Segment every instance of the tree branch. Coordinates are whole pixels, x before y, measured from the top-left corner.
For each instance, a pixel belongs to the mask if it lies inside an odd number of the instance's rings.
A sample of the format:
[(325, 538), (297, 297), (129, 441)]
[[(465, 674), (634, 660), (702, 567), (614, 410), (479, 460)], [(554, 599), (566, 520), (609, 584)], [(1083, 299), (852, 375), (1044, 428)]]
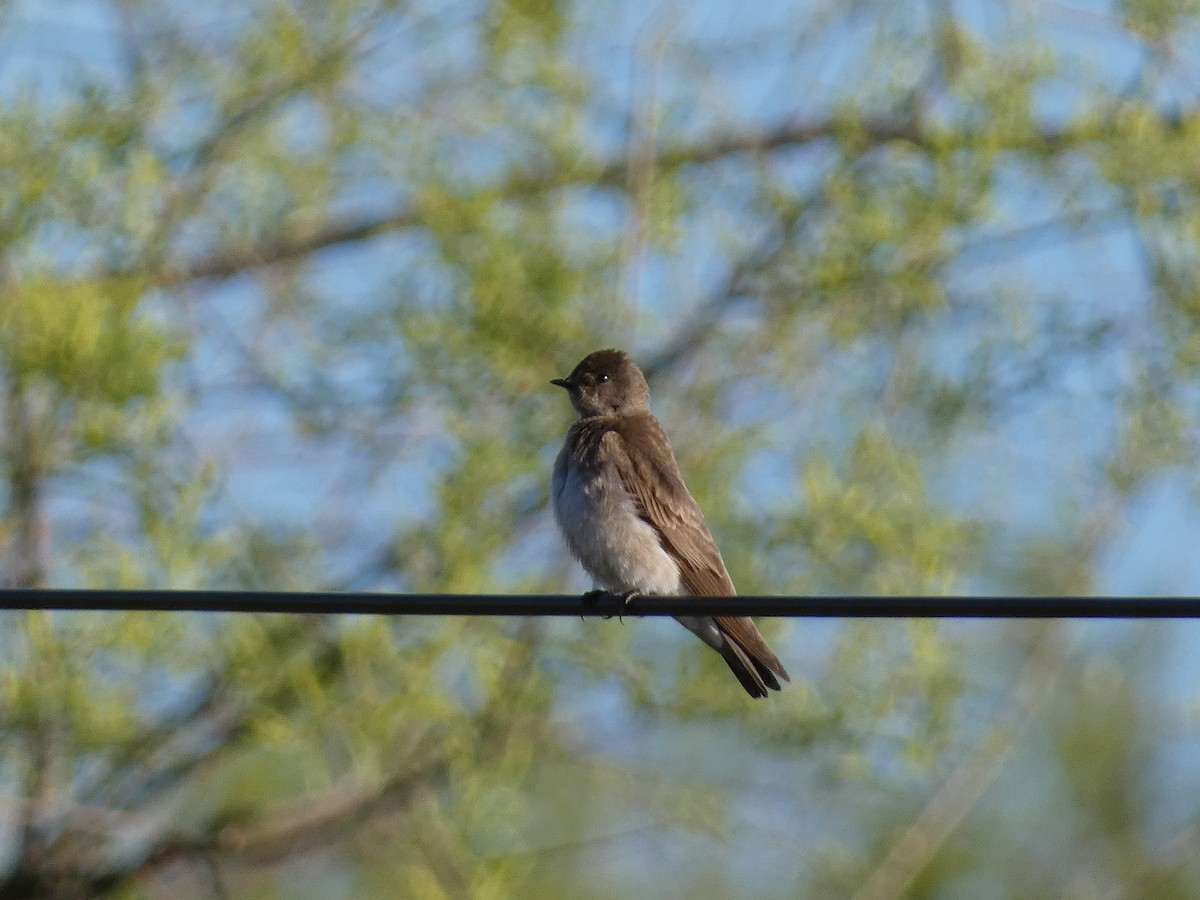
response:
[[(407, 203), (380, 214), (327, 221), (274, 237), (255, 246), (230, 246), (161, 274), (158, 286), (169, 287), (199, 279), (226, 278), (257, 267), (291, 261), (321, 249), (419, 225), (423, 222), (423, 211), (419, 203)], [(768, 131), (748, 131), (700, 142), (674, 145), (657, 153), (650, 164), (656, 169), (707, 164), (744, 153), (757, 153), (805, 145), (851, 131), (873, 145), (899, 140), (923, 143), (929, 135), (912, 119), (878, 119), (847, 125), (835, 120), (785, 125)], [(537, 195), (579, 183), (624, 188), (629, 182), (631, 161), (624, 157), (618, 160), (591, 164), (584, 162), (570, 169), (514, 173), (494, 187), (481, 188), (478, 193), (509, 197)]]
[(442, 746), (411, 764), (381, 786), (339, 788), (254, 822), (228, 824), (215, 832), (178, 833), (163, 840), (136, 867), (120, 872), (122, 878), (146, 878), (172, 863), (181, 860), (211, 859), (218, 854), (241, 864), (268, 865), (297, 853), (328, 844), (385, 810), (406, 804), (421, 785), (440, 776), (449, 761), (449, 752)]
[(998, 723), (988, 730), (968, 755), (942, 784), (892, 846), (882, 861), (854, 896), (854, 900), (894, 900), (903, 896), (923, 869), (930, 863), (1000, 772), (1005, 762), (1033, 719), (1053, 696), (1054, 689), (1068, 664), (1061, 627), (1053, 622), (1046, 625), (1021, 677), (1010, 693), (1009, 710)]
[[(826, 140), (838, 140), (867, 149), (898, 141), (929, 148), (943, 143), (943, 129), (926, 123), (917, 115), (856, 118), (837, 116), (814, 121), (786, 123), (771, 129), (746, 131), (676, 144), (658, 150), (648, 159), (625, 156), (615, 160), (595, 162), (582, 161), (569, 168), (514, 172), (496, 185), (476, 187), (476, 194), (512, 198), (539, 195), (573, 185), (583, 184), (628, 189), (635, 166), (655, 170), (709, 164), (742, 154), (764, 153), (803, 146)], [(156, 281), (163, 288), (202, 279), (227, 278), (255, 268), (292, 261), (321, 249), (421, 225), (425, 214), (419, 202), (405, 203), (382, 213), (321, 221), (266, 239), (259, 244), (226, 246), (206, 256), (164, 269)], [(1105, 130), (1104, 123), (1086, 122), (1080, 125), (1014, 134), (1009, 142), (1011, 148), (1053, 153), (1088, 141)], [(974, 134), (946, 132), (945, 138), (969, 144)], [(1181, 117), (1168, 123), (1174, 130), (1187, 127), (1191, 119)]]

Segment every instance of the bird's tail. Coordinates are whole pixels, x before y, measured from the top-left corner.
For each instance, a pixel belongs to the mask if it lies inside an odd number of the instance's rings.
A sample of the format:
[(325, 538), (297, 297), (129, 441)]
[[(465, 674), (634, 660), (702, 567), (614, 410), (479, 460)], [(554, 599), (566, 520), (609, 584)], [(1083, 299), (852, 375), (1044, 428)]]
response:
[(743, 617), (717, 617), (716, 624), (724, 638), (722, 646), (717, 648), (732, 671), (749, 695), (755, 698), (767, 697), (768, 689), (778, 691), (782, 688), (778, 679), (790, 680), (788, 674), (781, 663), (762, 637), (751, 619)]

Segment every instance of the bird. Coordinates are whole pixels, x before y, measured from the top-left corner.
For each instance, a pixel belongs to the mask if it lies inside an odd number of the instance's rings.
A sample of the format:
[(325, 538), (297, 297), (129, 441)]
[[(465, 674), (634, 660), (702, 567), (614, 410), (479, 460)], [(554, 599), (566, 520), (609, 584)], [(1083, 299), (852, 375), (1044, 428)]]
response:
[[(734, 596), (735, 588), (699, 506), (685, 484), (667, 436), (650, 409), (649, 387), (641, 370), (627, 354), (614, 348), (590, 352), (566, 378), (555, 378), (550, 383), (565, 389), (579, 417), (571, 424), (553, 469), (551, 485), (553, 514), (569, 550), (598, 585), (608, 592), (632, 597), (640, 594), (712, 596)], [(789, 674), (748, 616), (676, 616), (677, 621), (719, 653), (750, 697), (761, 698), (781, 688), (779, 679), (790, 681)]]

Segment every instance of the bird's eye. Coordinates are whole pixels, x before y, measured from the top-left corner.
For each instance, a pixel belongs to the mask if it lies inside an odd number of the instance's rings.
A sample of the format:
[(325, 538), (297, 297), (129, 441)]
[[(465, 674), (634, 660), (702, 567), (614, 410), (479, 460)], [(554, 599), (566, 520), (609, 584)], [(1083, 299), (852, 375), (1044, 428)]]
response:
[(610, 375), (603, 373), (597, 376), (597, 380), (601, 383), (607, 383), (610, 379)]

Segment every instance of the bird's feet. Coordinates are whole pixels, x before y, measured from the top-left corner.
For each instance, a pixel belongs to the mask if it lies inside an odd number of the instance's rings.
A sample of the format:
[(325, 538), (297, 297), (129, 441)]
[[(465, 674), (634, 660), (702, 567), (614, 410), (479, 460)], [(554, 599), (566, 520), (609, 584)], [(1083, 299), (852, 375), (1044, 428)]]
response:
[(643, 592), (636, 590), (631, 590), (618, 595), (621, 600), (620, 612), (618, 615), (619, 621), (624, 621), (620, 618), (622, 614), (629, 611), (630, 604), (643, 596)]
[[(583, 598), (584, 605), (596, 606), (602, 603), (607, 603), (615, 600), (620, 602), (616, 616), (623, 624), (623, 614), (628, 611), (630, 603), (644, 595), (641, 591), (633, 590), (620, 593), (615, 593), (603, 590), (595, 590), (584, 593)], [(605, 620), (613, 618), (613, 614), (601, 615)]]

